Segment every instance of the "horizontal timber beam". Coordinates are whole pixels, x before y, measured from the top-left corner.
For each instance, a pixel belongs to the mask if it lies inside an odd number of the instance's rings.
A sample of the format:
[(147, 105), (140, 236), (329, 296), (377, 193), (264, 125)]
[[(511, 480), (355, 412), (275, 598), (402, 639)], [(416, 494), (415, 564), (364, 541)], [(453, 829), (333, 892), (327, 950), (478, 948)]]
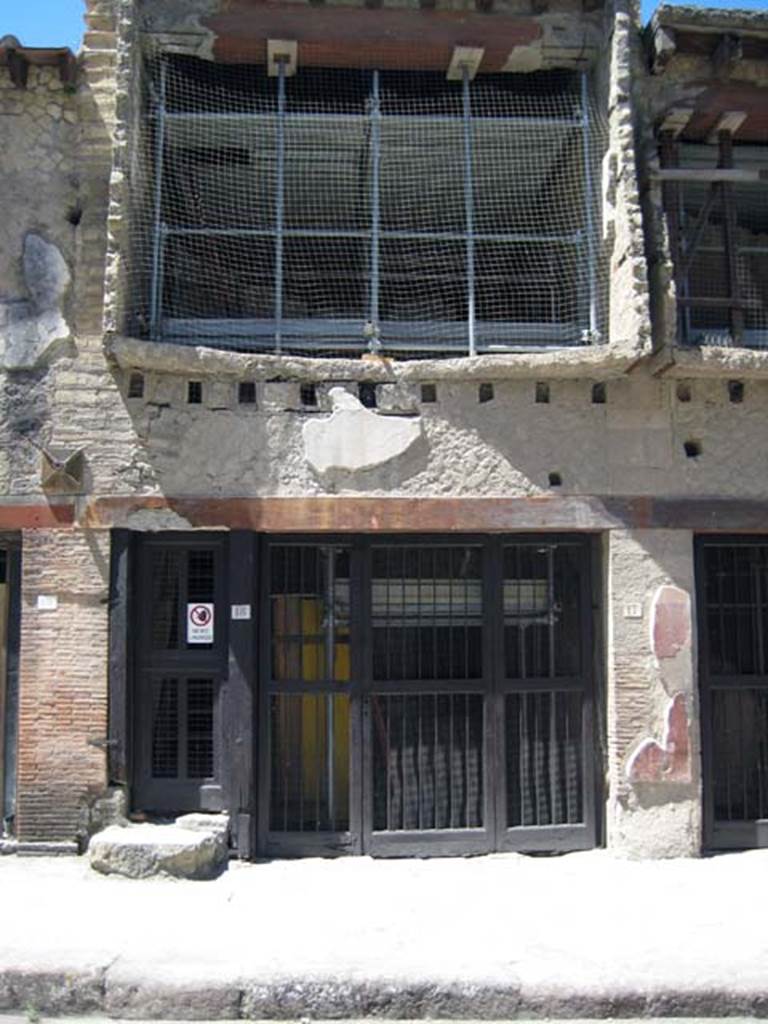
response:
[[(665, 528), (691, 529), (703, 532), (768, 532), (768, 500), (630, 496), (542, 496), (511, 498), (359, 498), (355, 497), (281, 498), (179, 498), (149, 497), (92, 499), (84, 508), (78, 525), (91, 528), (130, 527), (133, 516), (140, 529), (241, 529), (275, 533), (321, 532), (354, 533), (572, 531), (596, 532), (614, 529)], [(153, 513), (157, 522), (152, 523), (148, 513)]]

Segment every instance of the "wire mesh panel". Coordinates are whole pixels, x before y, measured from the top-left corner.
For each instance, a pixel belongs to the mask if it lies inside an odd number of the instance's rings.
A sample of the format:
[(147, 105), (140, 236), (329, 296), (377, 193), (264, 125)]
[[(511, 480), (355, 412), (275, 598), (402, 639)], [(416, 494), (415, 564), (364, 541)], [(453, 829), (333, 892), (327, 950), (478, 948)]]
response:
[(584, 75), (564, 71), (481, 76), (455, 83), (434, 72), (300, 68), (296, 76), (267, 77), (265, 67), (215, 64), (179, 56), (154, 56), (146, 62), (146, 110), (131, 169), (132, 239), (128, 330), (153, 337), (267, 351), (351, 353), (382, 349), (394, 355), (512, 350), (599, 341), (605, 318), (607, 275), (600, 230), (598, 172), (605, 135)]
[[(684, 182), (676, 192), (679, 206), (682, 326), (683, 339), (691, 343), (759, 347), (768, 346), (768, 198), (764, 184), (758, 181), (731, 183)], [(717, 146), (680, 146), (680, 165), (702, 171), (718, 166)], [(738, 146), (733, 149), (733, 162), (736, 167), (768, 167), (768, 154), (764, 147)]]

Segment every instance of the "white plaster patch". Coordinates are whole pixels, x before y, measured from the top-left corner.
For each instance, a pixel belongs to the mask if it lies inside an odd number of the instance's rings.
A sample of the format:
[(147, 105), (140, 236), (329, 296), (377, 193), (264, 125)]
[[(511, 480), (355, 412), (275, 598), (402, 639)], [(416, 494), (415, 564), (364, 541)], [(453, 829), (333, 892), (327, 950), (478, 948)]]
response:
[(71, 280), (70, 271), (58, 247), (33, 232), (25, 238), (23, 258), (24, 279), (30, 299), (0, 303), (0, 348), (2, 352), (2, 365), (8, 369), (23, 369), (35, 367), (49, 355), (57, 343), (68, 340), (71, 336), (70, 329), (62, 314), (61, 307)]
[(363, 407), (357, 398), (340, 387), (334, 387), (328, 393), (334, 409), (329, 418), (309, 420), (303, 427), (305, 456), (309, 464), (320, 474), (333, 470), (358, 471), (380, 466), (406, 453), (422, 434), (422, 424), (420, 418), (384, 417)]

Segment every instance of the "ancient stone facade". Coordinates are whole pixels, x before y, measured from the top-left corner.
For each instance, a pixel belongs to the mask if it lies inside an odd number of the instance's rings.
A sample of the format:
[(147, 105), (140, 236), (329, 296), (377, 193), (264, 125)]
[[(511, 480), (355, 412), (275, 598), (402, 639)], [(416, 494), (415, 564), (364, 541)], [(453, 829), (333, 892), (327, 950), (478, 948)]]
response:
[[(317, 539), (389, 536), (582, 537), (592, 544), (590, 691), (593, 709), (587, 756), (595, 761), (595, 841), (632, 856), (697, 855), (708, 842), (701, 820), (712, 782), (702, 775), (700, 611), (694, 557), (698, 537), (768, 532), (767, 442), (768, 354), (757, 344), (681, 345), (677, 278), (658, 160), (659, 133), (672, 110), (687, 109), (692, 141), (701, 142), (730, 110), (745, 112), (734, 139), (758, 145), (768, 90), (766, 19), (662, 7), (644, 38), (633, 3), (517, 3), (388, 3), (375, 10), (290, 3), (268, 5), (88, 0), (83, 48), (72, 81), (19, 47), (14, 53), (29, 64), (23, 88), (0, 59), (0, 113), (7, 141), (0, 156), (0, 527), (22, 546), (16, 789), (5, 805), (6, 825), (25, 841), (64, 841), (87, 836), (104, 795), (118, 784), (135, 812), (132, 748), (147, 725), (136, 710), (134, 621), (139, 603), (136, 545), (144, 538), (304, 533)], [(299, 51), (321, 45), (324, 20), (353, 9), (362, 31), (384, 17), (398, 39), (448, 27), (457, 46), (484, 20), (512, 38), (505, 70), (514, 75), (551, 67), (592, 68), (608, 138), (601, 165), (602, 231), (609, 267), (607, 332), (600, 344), (455, 358), (345, 358), (236, 351), (160, 342), (126, 330), (137, 222), (130, 195), (143, 108), (140, 47), (224, 61), (249, 39), (251, 63), (262, 62), (267, 39), (299, 37)], [(260, 686), (255, 634), (230, 653), (226, 675), (248, 728), (229, 734), (225, 709), (218, 752), (238, 847), (245, 856), (258, 849), (265, 818), (252, 782), (266, 735), (253, 717)], [(251, 629), (259, 619), (257, 597), (233, 584), (216, 608), (223, 621), (230, 606), (255, 606)], [(729, 39), (734, 53), (713, 57), (701, 39)], [(351, 58), (339, 42), (325, 57), (343, 63)], [(242, 679), (236, 667), (246, 649), (251, 659)], [(359, 404), (363, 392), (375, 395), (375, 410)]]

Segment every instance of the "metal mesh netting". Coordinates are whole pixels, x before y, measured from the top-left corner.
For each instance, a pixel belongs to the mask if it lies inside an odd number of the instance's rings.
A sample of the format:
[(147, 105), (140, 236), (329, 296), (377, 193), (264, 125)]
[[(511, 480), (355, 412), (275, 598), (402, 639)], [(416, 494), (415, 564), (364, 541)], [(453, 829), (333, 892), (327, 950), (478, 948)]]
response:
[(602, 128), (584, 74), (564, 71), (482, 76), (457, 82), (433, 72), (300, 68), (295, 76), (268, 77), (264, 66), (220, 65), (176, 55), (147, 61), (147, 101), (131, 169), (131, 247), (126, 330), (139, 336), (248, 350), (313, 354), (383, 352), (398, 355), (453, 354), (534, 349), (543, 345), (578, 345), (600, 341), (606, 306), (607, 270), (600, 233), (599, 166), (604, 146)]
[[(768, 347), (768, 192), (763, 181), (727, 184), (733, 211), (733, 226), (729, 228), (723, 185), (703, 182), (686, 182), (680, 186), (679, 196), (682, 261), (685, 270), (681, 276), (682, 337), (690, 343), (755, 347)], [(718, 166), (717, 146), (685, 145), (680, 150), (681, 166), (699, 170)], [(768, 155), (762, 147), (738, 146), (734, 148), (734, 165), (768, 166)]]

